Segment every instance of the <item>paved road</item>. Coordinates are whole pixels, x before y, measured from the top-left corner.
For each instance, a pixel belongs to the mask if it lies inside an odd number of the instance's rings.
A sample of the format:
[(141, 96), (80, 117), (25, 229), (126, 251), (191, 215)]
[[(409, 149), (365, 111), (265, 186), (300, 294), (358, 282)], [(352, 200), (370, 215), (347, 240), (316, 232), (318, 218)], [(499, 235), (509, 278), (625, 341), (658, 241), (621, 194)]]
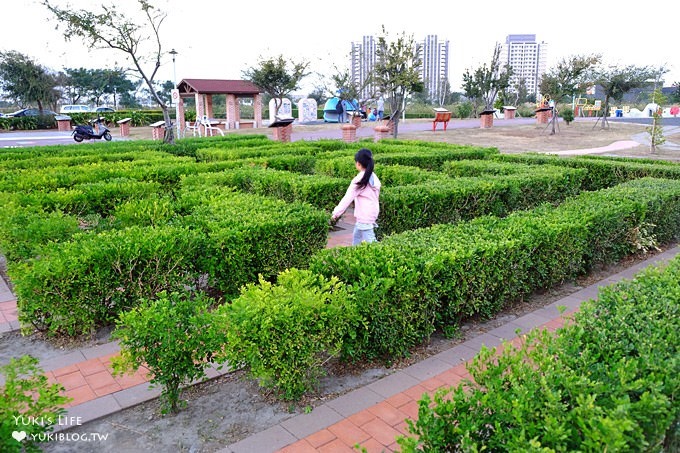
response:
[[(18, 131), (0, 133), (0, 148), (10, 148), (49, 145), (74, 144), (71, 132), (55, 131)], [(342, 139), (342, 131), (339, 127), (317, 131), (297, 131), (293, 128), (292, 140)], [(403, 133), (412, 132), (431, 131), (432, 123), (428, 121), (418, 121), (406, 120), (399, 123), (399, 131)], [(535, 118), (516, 118), (512, 120), (494, 119), (494, 127), (504, 127), (531, 124), (535, 124)], [(480, 126), (479, 119), (472, 119), (462, 120), (456, 119), (449, 122), (448, 129), (476, 128)], [(357, 138), (372, 137), (374, 133), (373, 129), (374, 123), (363, 123), (361, 128), (357, 129)], [(609, 118), (609, 122), (626, 122), (644, 124), (651, 124), (651, 118)], [(676, 118), (663, 118), (663, 127), (675, 128), (680, 126), (680, 117)], [(118, 141), (127, 139), (114, 135), (113, 140)], [(441, 130), (443, 125), (438, 125), (436, 130)]]

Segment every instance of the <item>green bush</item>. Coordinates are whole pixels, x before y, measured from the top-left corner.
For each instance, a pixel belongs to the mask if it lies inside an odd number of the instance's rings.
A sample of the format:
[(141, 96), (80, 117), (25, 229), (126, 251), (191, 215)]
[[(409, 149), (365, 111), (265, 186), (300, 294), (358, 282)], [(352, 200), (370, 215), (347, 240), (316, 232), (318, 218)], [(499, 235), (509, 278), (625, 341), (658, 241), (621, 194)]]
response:
[[(59, 417), (67, 412), (61, 407), (72, 399), (59, 394), (65, 390), (60, 384), (49, 384), (47, 378), (38, 365), (39, 360), (31, 356), (26, 355), (19, 358), (10, 358), (9, 363), (4, 365), (0, 366), (0, 373), (3, 377), (3, 383), (0, 389), (0, 450), (4, 452), (41, 452), (37, 444), (49, 440), (48, 434), (52, 431), (54, 425), (59, 424)], [(25, 437), (19, 441), (13, 434)]]
[(218, 323), (222, 324), (226, 334), (224, 359), (230, 363), (246, 365), (254, 378), (258, 379), (262, 386), (276, 388), (284, 399), (297, 399), (305, 393), (314, 389), (324, 371), (323, 364), (339, 352), (344, 337), (361, 328), (353, 303), (344, 285), (335, 278), (326, 279), (305, 270), (289, 269), (279, 274), (275, 286), (261, 277), (258, 284), (248, 284), (231, 304), (224, 305), (218, 309)]
[(633, 280), (602, 289), (598, 300), (585, 302), (572, 321), (554, 335), (545, 330), (531, 332), (519, 349), (506, 344), (500, 355), (484, 348), (468, 367), (473, 380), (436, 393), (433, 400), (425, 394), (419, 405), (418, 421), (409, 423), (410, 436), (398, 440), (403, 452), (430, 451), (478, 451), (483, 448), (493, 451), (625, 451), (629, 452), (668, 451), (677, 440), (677, 425), (680, 415), (677, 393), (680, 386), (680, 334), (680, 286), (677, 276), (680, 271), (680, 260), (675, 259), (664, 268), (659, 267), (646, 270)]
[(573, 110), (568, 108), (569, 109), (564, 109), (561, 113), (561, 115), (566, 124), (569, 125), (574, 119), (574, 114)]
[(525, 154), (501, 154), (489, 156), (494, 160), (515, 163), (523, 163), (533, 165), (552, 165), (586, 169), (587, 173), (584, 182), (583, 190), (598, 190), (616, 185), (630, 180), (647, 177), (674, 179), (680, 179), (680, 164), (641, 162), (637, 160), (613, 158), (594, 158), (594, 156), (582, 157), (562, 157), (554, 155), (527, 153)]
[(457, 105), (454, 111), (455, 118), (465, 119), (469, 118), (472, 114), (473, 110), (473, 105), (469, 102), (464, 102)]
[(163, 413), (169, 411), (175, 414), (186, 402), (180, 400), (182, 386), (206, 377), (205, 371), (213, 361), (213, 354), (219, 351), (223, 343), (223, 339), (217, 328), (209, 308), (213, 301), (203, 295), (199, 294), (192, 298), (186, 293), (171, 293), (161, 292), (156, 295), (155, 300), (141, 300), (137, 306), (130, 311), (121, 314), (111, 338), (120, 340), (121, 351), (120, 356), (112, 359), (113, 370), (119, 374), (136, 371), (142, 366), (148, 368), (152, 376), (150, 384), (162, 386)]
[(322, 209), (331, 210), (343, 196), (348, 183), (344, 180), (321, 175), (306, 175), (257, 167), (227, 170), (217, 173), (207, 173), (188, 177), (183, 180), (183, 187), (194, 186), (230, 186), (242, 191), (265, 196), (269, 196), (291, 202), (296, 201), (305, 202)]
[(40, 248), (51, 242), (64, 242), (80, 231), (78, 218), (66, 215), (58, 211), (47, 213), (36, 207), (23, 207), (17, 204), (11, 204), (0, 208), (0, 251), (6, 258), (9, 263), (21, 261), (37, 257), (40, 253)]
[(506, 218), (484, 217), (453, 225), (440, 225), (389, 236), (380, 243), (321, 251), (314, 256), (309, 269), (328, 277), (336, 276), (352, 287), (361, 314), (369, 327), (355, 338), (347, 338), (345, 347), (349, 355), (387, 358), (407, 354), (410, 348), (426, 340), (436, 328), (452, 329), (462, 320), (474, 315), (492, 316), (505, 304), (537, 289), (549, 287), (587, 271), (599, 264), (615, 261), (638, 250), (640, 226), (646, 225), (646, 239), (652, 242), (676, 239), (680, 234), (680, 182), (664, 180), (644, 179), (594, 193), (583, 193), (557, 207), (543, 205), (531, 211), (516, 212)]
[(25, 330), (29, 324), (52, 335), (64, 335), (75, 336), (89, 333), (98, 326), (111, 323), (119, 313), (132, 308), (137, 300), (151, 297), (163, 290), (179, 290), (195, 284), (198, 274), (197, 264), (202, 254), (204, 238), (200, 233), (187, 228), (169, 227), (133, 227), (118, 231), (108, 231), (97, 234), (76, 235), (69, 242), (48, 244), (42, 248), (42, 256), (8, 268), (18, 298), (19, 318)]
[(129, 200), (116, 206), (112, 213), (117, 228), (122, 228), (135, 225), (140, 226), (161, 226), (165, 224), (175, 215), (174, 202), (170, 197), (164, 196), (155, 195), (141, 199)]
[(267, 197), (232, 192), (224, 188), (199, 189), (193, 188), (180, 193), (178, 212), (186, 214), (182, 219), (183, 224), (190, 228), (201, 232), (206, 238), (205, 248), (198, 263), (202, 271), (210, 276), (210, 284), (227, 295), (237, 294), (240, 286), (257, 280), (260, 273), (269, 280), (285, 269), (292, 267), (306, 267), (312, 254), (326, 246), (328, 233), (328, 214), (307, 204), (298, 202), (290, 203)]

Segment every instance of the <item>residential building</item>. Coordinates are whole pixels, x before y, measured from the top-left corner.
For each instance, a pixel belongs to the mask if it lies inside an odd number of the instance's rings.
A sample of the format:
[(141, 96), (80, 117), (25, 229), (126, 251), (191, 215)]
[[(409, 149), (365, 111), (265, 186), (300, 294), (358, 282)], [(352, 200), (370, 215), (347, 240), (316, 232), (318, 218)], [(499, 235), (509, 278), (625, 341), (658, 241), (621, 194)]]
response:
[(424, 40), (419, 43), (419, 54), (422, 64), (422, 79), (430, 99), (432, 100), (439, 99), (446, 94), (447, 87), (449, 80), (449, 40), (440, 40), (437, 35), (427, 35)]
[[(431, 98), (436, 99), (441, 95), (449, 80), (449, 41), (440, 39), (437, 35), (427, 35), (423, 40), (416, 43), (422, 64), (421, 69), (421, 77)], [(351, 74), (353, 78), (359, 85), (363, 85), (365, 81), (373, 70), (376, 62), (376, 53), (377, 39), (372, 36), (364, 36), (362, 41), (351, 42)], [(364, 98), (368, 97), (373, 90), (372, 86), (367, 86), (360, 95)]]
[(512, 67), (513, 73), (511, 80), (511, 85), (515, 86), (520, 79), (524, 79), (528, 95), (531, 94), (539, 95), (541, 78), (546, 71), (547, 53), (547, 44), (544, 42), (537, 42), (535, 34), (511, 34), (506, 37), (505, 43), (501, 46), (500, 63), (501, 68), (508, 64)]
[(369, 77), (374, 68), (376, 60), (376, 51), (377, 39), (372, 36), (364, 36), (361, 42), (351, 42), (351, 76), (355, 82), (364, 87), (361, 93), (361, 97), (365, 99), (368, 98), (373, 90), (373, 86), (364, 86), (365, 82)]

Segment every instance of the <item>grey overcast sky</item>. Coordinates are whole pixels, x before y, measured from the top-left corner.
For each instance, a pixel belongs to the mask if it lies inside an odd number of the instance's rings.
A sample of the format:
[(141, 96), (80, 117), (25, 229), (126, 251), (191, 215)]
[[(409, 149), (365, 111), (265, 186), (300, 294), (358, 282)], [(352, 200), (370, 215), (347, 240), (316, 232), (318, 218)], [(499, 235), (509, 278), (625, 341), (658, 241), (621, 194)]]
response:
[[(677, 0), (636, 3), (636, 10), (629, 9), (622, 2), (584, 0), (550, 1), (543, 0), (409, 1), (364, 1), (262, 0), (253, 2), (237, 0), (150, 0), (168, 15), (160, 31), (165, 51), (176, 49), (176, 80), (184, 78), (240, 79), (243, 70), (256, 64), (259, 57), (282, 55), (293, 60), (308, 60), (313, 74), (304, 80), (302, 92), (310, 92), (317, 83), (317, 73), (333, 74), (333, 66), (346, 67), (349, 63), (350, 43), (370, 34), (378, 36), (383, 24), (390, 36), (405, 32), (418, 40), (431, 33), (450, 41), (450, 77), (453, 89), (458, 90), (465, 69), (472, 69), (490, 60), (496, 42), (503, 42), (508, 34), (536, 34), (538, 40), (548, 43), (548, 68), (568, 56), (597, 53), (602, 54), (606, 64), (666, 66), (671, 71), (665, 76), (666, 86), (680, 81), (680, 56), (677, 45), (680, 29), (673, 23), (680, 10)], [(44, 66), (57, 70), (76, 67), (98, 68), (130, 65), (120, 52), (96, 49), (94, 43), (78, 40), (66, 42), (47, 9), (35, 0), (12, 0), (4, 3), (1, 17), (0, 50), (16, 50), (28, 55)], [(142, 19), (136, 0), (51, 0), (54, 4), (92, 9), (113, 3), (129, 17)], [(165, 56), (158, 80), (173, 80), (173, 65), (171, 55)]]

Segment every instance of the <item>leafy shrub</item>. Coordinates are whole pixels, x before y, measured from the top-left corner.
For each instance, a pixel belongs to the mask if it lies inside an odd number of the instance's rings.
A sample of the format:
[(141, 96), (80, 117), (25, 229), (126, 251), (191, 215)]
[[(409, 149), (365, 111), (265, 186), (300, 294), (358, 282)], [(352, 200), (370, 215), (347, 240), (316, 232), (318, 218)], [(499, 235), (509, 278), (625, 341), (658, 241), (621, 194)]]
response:
[(6, 258), (8, 262), (21, 261), (36, 257), (40, 252), (40, 248), (50, 242), (61, 242), (67, 240), (80, 231), (78, 219), (72, 216), (65, 215), (59, 211), (48, 213), (34, 207), (24, 207), (14, 204), (10, 206), (6, 205), (0, 211), (0, 251)]
[(296, 399), (306, 392), (313, 390), (323, 372), (323, 364), (340, 350), (343, 337), (360, 328), (354, 305), (344, 285), (335, 277), (328, 279), (305, 270), (289, 269), (279, 274), (275, 286), (260, 277), (259, 284), (248, 284), (241, 291), (240, 296), (231, 303), (220, 307), (218, 316), (226, 333), (225, 360), (232, 364), (243, 364), (247, 366), (251, 375), (259, 380), (262, 386), (277, 388), (284, 399)]
[(160, 385), (162, 389), (163, 412), (177, 412), (186, 402), (180, 401), (181, 387), (197, 379), (206, 378), (205, 371), (213, 361), (213, 354), (219, 351), (223, 342), (214, 322), (209, 308), (213, 301), (202, 294), (198, 294), (192, 298), (186, 293), (173, 293), (159, 292), (155, 300), (143, 299), (133, 310), (121, 314), (111, 338), (120, 340), (121, 351), (120, 356), (112, 358), (112, 363), (115, 373), (122, 374), (129, 371), (136, 371), (142, 366), (148, 368), (152, 376), (150, 381), (152, 385)]
[(175, 214), (173, 201), (168, 197), (154, 195), (150, 197), (134, 200), (130, 200), (117, 205), (112, 213), (116, 223), (116, 226), (120, 228), (134, 225), (141, 226), (160, 226), (166, 224)]
[(638, 178), (648, 177), (674, 179), (680, 179), (680, 165), (675, 164), (642, 162), (636, 160), (613, 158), (594, 158), (594, 156), (582, 157), (563, 157), (552, 155), (528, 153), (524, 154), (502, 154), (489, 156), (493, 160), (516, 163), (524, 163), (534, 165), (545, 165), (545, 164), (575, 168), (584, 168), (587, 172), (584, 182), (583, 189), (592, 191), (614, 186)]
[[(50, 432), (55, 424), (58, 424), (58, 418), (67, 412), (61, 407), (71, 399), (59, 394), (65, 389), (59, 384), (48, 384), (47, 378), (38, 365), (39, 360), (31, 356), (26, 355), (19, 358), (10, 358), (9, 363), (0, 367), (0, 372), (4, 377), (4, 382), (0, 388), (0, 449), (4, 452), (38, 452), (42, 450), (35, 444), (47, 440), (46, 433)], [(20, 442), (13, 434), (25, 437)]]
[(543, 205), (531, 211), (516, 212), (506, 218), (482, 217), (453, 225), (440, 225), (389, 236), (379, 243), (357, 247), (323, 250), (312, 258), (309, 269), (328, 277), (336, 276), (349, 285), (355, 294), (360, 313), (366, 320), (368, 329), (357, 337), (346, 339), (345, 346), (349, 355), (389, 358), (408, 353), (409, 348), (426, 340), (436, 327), (448, 328), (473, 315), (492, 316), (506, 303), (539, 288), (546, 288), (581, 274), (598, 264), (615, 261), (637, 250), (636, 244), (631, 242), (631, 232), (643, 224), (654, 225), (648, 233), (666, 239), (678, 238), (680, 230), (680, 182), (665, 180), (642, 179), (595, 193), (583, 193), (557, 207)]
[(572, 109), (566, 108), (568, 109), (564, 109), (561, 113), (561, 115), (566, 124), (569, 125), (574, 119), (574, 113)]
[(169, 227), (131, 227), (124, 230), (77, 235), (69, 242), (49, 244), (42, 248), (42, 256), (11, 267), (7, 270), (15, 286), (21, 322), (46, 331), (51, 335), (61, 334), (72, 336), (86, 334), (99, 325), (110, 323), (120, 313), (133, 307), (137, 300), (152, 297), (160, 291), (180, 290), (195, 283), (198, 273), (197, 267), (203, 248), (204, 237), (200, 233), (187, 228)]
[(191, 188), (180, 193), (178, 212), (186, 214), (181, 220), (187, 227), (201, 232), (206, 238), (205, 248), (198, 263), (203, 272), (210, 276), (212, 285), (227, 295), (237, 294), (240, 286), (257, 280), (260, 273), (268, 280), (285, 269), (292, 267), (306, 267), (312, 254), (326, 246), (328, 234), (328, 214), (305, 203), (288, 203), (268, 197), (231, 192), (224, 188)]
[(456, 118), (466, 119), (470, 117), (473, 111), (473, 105), (469, 102), (464, 102), (456, 105), (454, 112)]
[(182, 183), (183, 187), (196, 186), (213, 186), (217, 185), (234, 187), (241, 191), (254, 193), (259, 195), (275, 197), (290, 202), (296, 201), (305, 202), (322, 209), (332, 209), (343, 195), (347, 185), (347, 181), (322, 175), (306, 175), (257, 167), (228, 170), (222, 172), (198, 175), (185, 178)]
[(398, 440), (403, 452), (430, 451), (477, 451), (480, 447), (493, 451), (661, 451), (662, 446), (669, 447), (677, 435), (675, 428), (680, 416), (677, 391), (680, 386), (680, 365), (678, 359), (680, 340), (680, 286), (677, 276), (680, 271), (680, 260), (675, 259), (665, 268), (650, 268), (633, 279), (601, 290), (598, 300), (585, 302), (572, 321), (554, 335), (545, 330), (531, 332), (519, 349), (506, 344), (500, 355), (484, 348), (468, 367), (474, 381), (438, 391), (432, 400), (427, 394), (420, 402), (417, 422), (409, 422), (410, 436)]

